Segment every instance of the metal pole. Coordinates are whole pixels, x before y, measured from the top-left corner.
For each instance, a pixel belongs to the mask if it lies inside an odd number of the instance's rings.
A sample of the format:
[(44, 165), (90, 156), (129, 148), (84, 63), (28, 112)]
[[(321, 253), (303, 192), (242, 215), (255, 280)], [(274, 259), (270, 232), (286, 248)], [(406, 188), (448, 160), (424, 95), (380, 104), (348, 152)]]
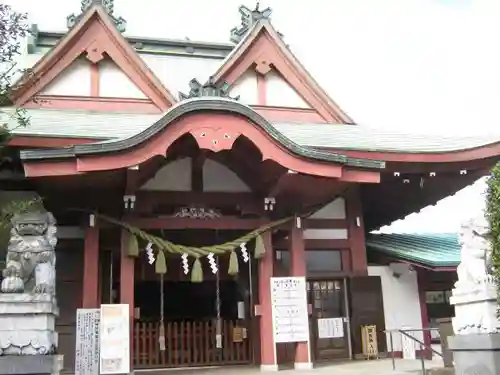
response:
[(348, 345), (349, 357), (352, 361), (353, 357), (352, 345), (351, 336), (351, 324), (349, 314), (350, 311), (349, 300), (347, 292), (347, 278), (344, 278), (343, 281), (344, 297), (345, 311), (345, 315), (347, 330), (347, 341)]
[(392, 329), (390, 332), (389, 330), (390, 340), (390, 345), (391, 355), (392, 367), (394, 371), (396, 368), (395, 363), (395, 359), (393, 343), (393, 334)]
[(113, 272), (114, 260), (113, 251), (111, 251), (110, 254), (110, 271), (109, 284), (109, 303), (112, 304), (113, 302)]
[(251, 252), (249, 255), (250, 258), (248, 262), (249, 282), (249, 303), (250, 331), (253, 332), (246, 336), (250, 336), (252, 338), (251, 342), (252, 348), (251, 353), (252, 359), (252, 363), (255, 364), (255, 345), (254, 336), (251, 334), (255, 331), (254, 328), (254, 310), (253, 287), (253, 280), (252, 269), (253, 256)]
[(420, 354), (421, 362), (422, 374), (424, 375), (426, 374), (425, 365), (424, 356), (424, 352), (422, 344), (420, 344)]

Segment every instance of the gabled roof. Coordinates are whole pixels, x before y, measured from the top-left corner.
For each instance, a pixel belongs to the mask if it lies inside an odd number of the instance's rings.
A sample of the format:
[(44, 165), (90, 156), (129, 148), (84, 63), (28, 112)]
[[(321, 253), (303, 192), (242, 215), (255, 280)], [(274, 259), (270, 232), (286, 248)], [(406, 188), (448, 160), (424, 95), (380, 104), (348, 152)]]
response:
[(17, 84), (17, 88), (12, 99), (16, 105), (24, 105), (53, 80), (76, 59), (84, 53), (91, 62), (96, 63), (104, 59), (104, 54), (108, 55), (131, 80), (160, 110), (165, 111), (176, 102), (175, 98), (152, 72), (118, 31), (101, 5), (95, 4), (88, 9), (78, 22), (32, 69), (31, 73), (20, 80)]
[(396, 233), (392, 234), (371, 234), (367, 236), (367, 247), (368, 251), (373, 251), (382, 253), (393, 258), (415, 263), (432, 268), (447, 267), (456, 267), (460, 262), (460, 247), (457, 233), (437, 233), (427, 234), (423, 233), (409, 234), (403, 234)]
[[(384, 162), (367, 159), (355, 158), (350, 158), (340, 154), (300, 145), (290, 139), (280, 132), (270, 123), (251, 108), (236, 101), (224, 98), (210, 97), (188, 99), (178, 103), (158, 119), (154, 124), (126, 139), (118, 139), (58, 149), (36, 150), (21, 151), (21, 159), (25, 161), (30, 160), (39, 160), (72, 158), (82, 155), (112, 154), (136, 147), (142, 143), (152, 139), (171, 124), (182, 117), (191, 113), (213, 111), (231, 113), (247, 118), (269, 137), (280, 144), (283, 148), (296, 156), (317, 161), (343, 164), (347, 166), (379, 170), (386, 168)], [(152, 115), (148, 115), (150, 120)]]
[(255, 63), (257, 72), (265, 75), (272, 67), (280, 73), (290, 86), (294, 88), (303, 99), (324, 118), (325, 122), (353, 124), (354, 122), (328, 95), (319, 85), (297, 59), (268, 20), (264, 18), (257, 21), (235, 48), (227, 57), (213, 76), (215, 82), (226, 81), (231, 85)]
[[(408, 160), (408, 154), (431, 154), (454, 153), (489, 146), (495, 146), (495, 150), (491, 150), (490, 156), (497, 154), (499, 150), (500, 135), (487, 135), (463, 137), (441, 136), (430, 136), (426, 134), (408, 134), (387, 130), (370, 128), (362, 125), (352, 126), (340, 126), (336, 124), (324, 124), (320, 126), (312, 123), (289, 123), (271, 122), (272, 127), (278, 132), (302, 146), (325, 149), (365, 151), (370, 152), (380, 152), (403, 153)], [(8, 124), (15, 136), (46, 137), (93, 138), (97, 140), (106, 139), (124, 139), (135, 135), (146, 129), (163, 117), (163, 113), (100, 112), (81, 110), (39, 109), (27, 109), (27, 114), (30, 119), (30, 126), (19, 128), (12, 115), (16, 108), (4, 108), (0, 116), (0, 122)]]

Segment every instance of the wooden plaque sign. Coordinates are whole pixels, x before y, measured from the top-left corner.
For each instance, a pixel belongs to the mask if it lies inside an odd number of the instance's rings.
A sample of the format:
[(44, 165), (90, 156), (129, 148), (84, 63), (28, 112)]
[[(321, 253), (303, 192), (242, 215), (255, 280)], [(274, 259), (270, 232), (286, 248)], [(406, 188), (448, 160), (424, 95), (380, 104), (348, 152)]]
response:
[(100, 342), (100, 309), (77, 309), (76, 326), (75, 364), (75, 375), (94, 375), (99, 373), (99, 366), (100, 350), (99, 346)]

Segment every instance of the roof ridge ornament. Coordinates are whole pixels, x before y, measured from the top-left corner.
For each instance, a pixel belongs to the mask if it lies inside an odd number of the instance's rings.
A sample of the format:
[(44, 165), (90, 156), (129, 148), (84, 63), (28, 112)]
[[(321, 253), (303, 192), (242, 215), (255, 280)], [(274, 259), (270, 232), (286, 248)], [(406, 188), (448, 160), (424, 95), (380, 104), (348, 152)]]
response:
[(190, 90), (188, 95), (181, 92), (179, 94), (179, 99), (183, 100), (191, 98), (204, 97), (218, 97), (227, 98), (235, 100), (239, 100), (240, 96), (235, 97), (233, 98), (229, 96), (230, 86), (225, 80), (221, 83), (217, 84), (212, 76), (210, 76), (208, 82), (202, 85), (196, 78), (192, 79), (189, 84)]
[(273, 10), (269, 7), (261, 11), (259, 8), (261, 3), (257, 2), (254, 10), (250, 9), (244, 5), (239, 6), (239, 11), (241, 15), (241, 25), (238, 27), (234, 27), (231, 31), (230, 41), (236, 44), (238, 44), (253, 26), (259, 21), (263, 19), (269, 20)]
[(70, 29), (77, 24), (88, 9), (95, 5), (101, 6), (108, 15), (116, 27), (119, 32), (122, 33), (126, 31), (126, 21), (121, 17), (114, 17), (114, 0), (81, 0), (81, 14), (77, 15), (73, 13), (67, 17), (67, 27)]

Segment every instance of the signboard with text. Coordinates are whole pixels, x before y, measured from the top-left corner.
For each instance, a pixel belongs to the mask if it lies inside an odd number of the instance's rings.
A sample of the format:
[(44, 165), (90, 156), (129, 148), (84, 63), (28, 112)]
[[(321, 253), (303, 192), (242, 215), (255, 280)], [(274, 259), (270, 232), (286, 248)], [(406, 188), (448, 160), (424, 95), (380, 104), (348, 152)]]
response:
[(275, 343), (296, 342), (309, 342), (309, 327), (306, 282), (305, 277), (275, 277), (271, 279), (271, 296), (272, 308), (273, 332)]
[(76, 324), (75, 362), (75, 375), (94, 375), (99, 373), (99, 363), (100, 353), (99, 349), (100, 345), (100, 309), (77, 309)]
[(100, 315), (101, 323), (101, 335), (100, 345), (101, 349), (100, 356), (100, 374), (104, 375), (109, 374), (126, 374), (130, 373), (130, 335), (129, 308), (129, 304), (109, 304), (105, 305), (101, 305)]

